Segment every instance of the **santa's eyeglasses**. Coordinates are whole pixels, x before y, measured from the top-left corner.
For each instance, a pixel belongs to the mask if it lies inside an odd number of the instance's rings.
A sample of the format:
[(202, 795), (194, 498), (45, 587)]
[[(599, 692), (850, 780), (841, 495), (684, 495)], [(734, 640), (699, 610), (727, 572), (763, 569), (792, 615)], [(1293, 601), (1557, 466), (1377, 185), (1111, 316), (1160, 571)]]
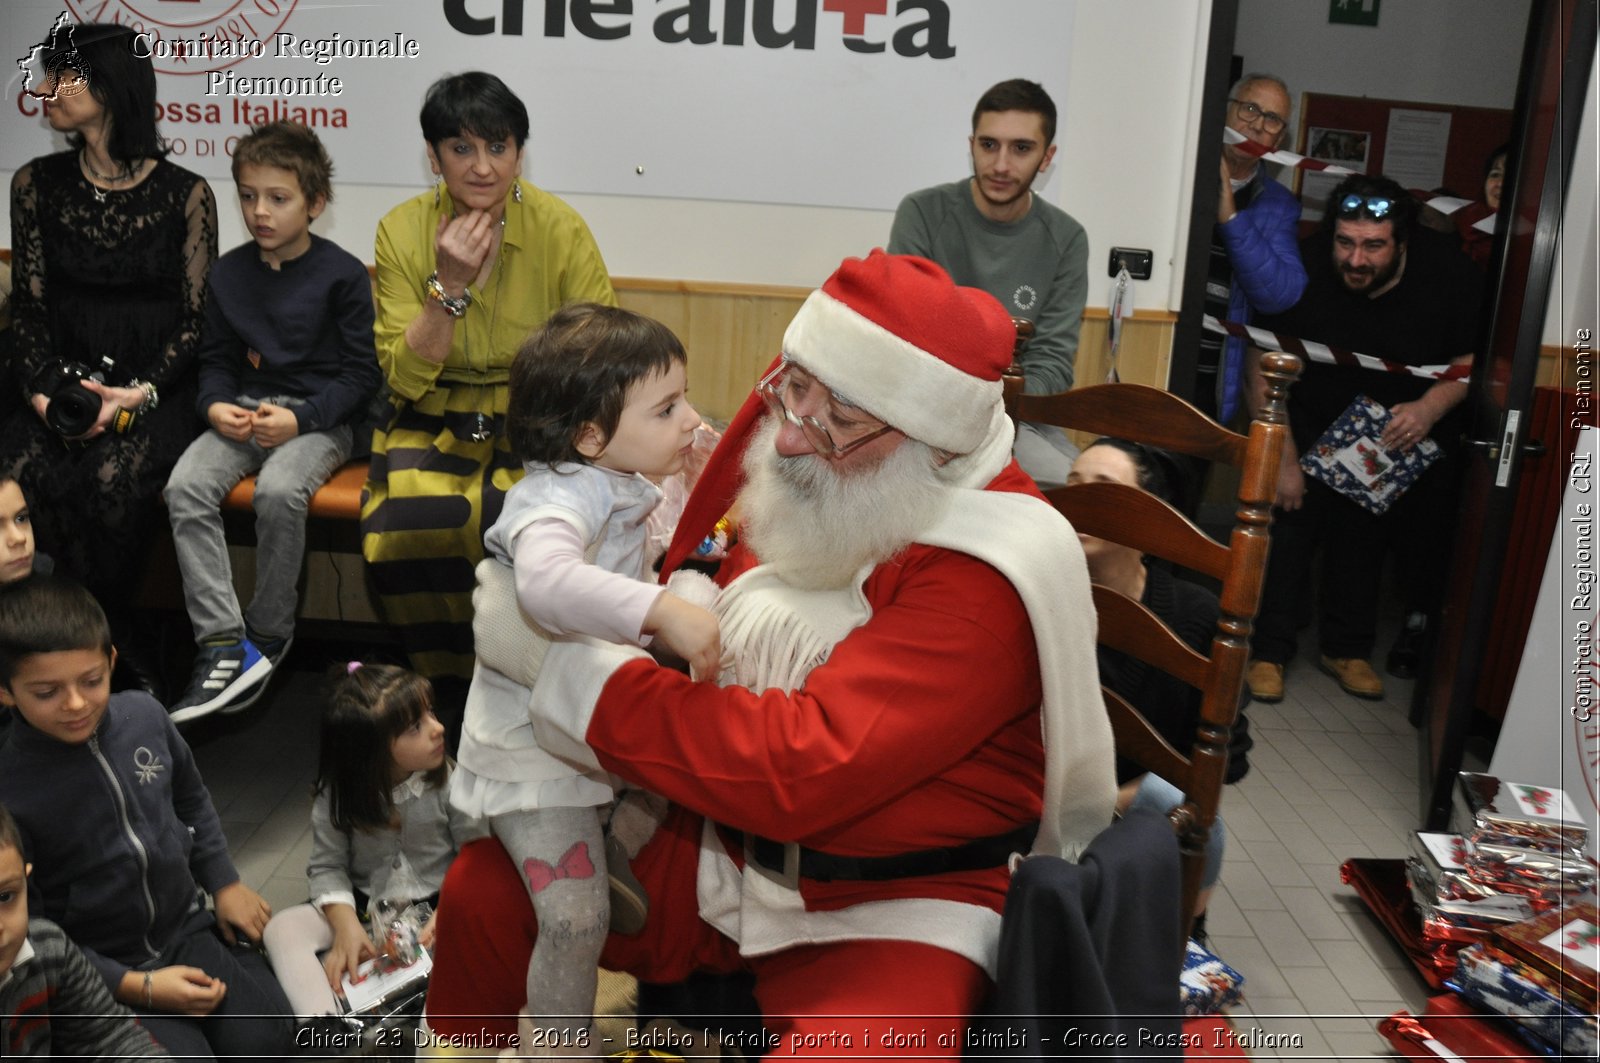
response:
[[(785, 396), (796, 400), (802, 398), (815, 387), (822, 386), (814, 377), (784, 360), (757, 383), (756, 391), (774, 415), (795, 425), (818, 454), (828, 459), (840, 459), (875, 439), (895, 430), (893, 426), (885, 424), (843, 444), (836, 444), (827, 426), (814, 416), (799, 416), (788, 407)], [(846, 406), (852, 405), (830, 391), (829, 395), (836, 402)]]
[(1392, 198), (1384, 196), (1365, 196), (1353, 193), (1345, 196), (1339, 203), (1336, 213), (1339, 218), (1354, 219), (1364, 214), (1373, 220), (1381, 221), (1388, 219), (1394, 210), (1396, 205)]

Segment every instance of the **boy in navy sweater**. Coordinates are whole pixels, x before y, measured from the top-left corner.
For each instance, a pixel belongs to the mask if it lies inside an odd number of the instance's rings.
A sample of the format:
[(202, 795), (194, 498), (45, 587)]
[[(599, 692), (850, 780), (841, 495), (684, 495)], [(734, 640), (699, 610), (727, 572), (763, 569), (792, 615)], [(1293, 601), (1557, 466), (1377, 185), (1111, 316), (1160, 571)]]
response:
[[(38, 574), (0, 588), (0, 700), (17, 714), (0, 752), (0, 798), (16, 821), (24, 862), (34, 865), (28, 884), (30, 910), (58, 925), (82, 951), (116, 1000), (131, 1007), (151, 1034), (176, 1056), (273, 1058), (291, 1051), (294, 1025), (287, 1000), (261, 953), (237, 945), (239, 937), (258, 942), (271, 911), (262, 897), (242, 882), (231, 860), (218, 817), (188, 747), (161, 706), (144, 691), (109, 692), (114, 653), (104, 612), (88, 591), (59, 577)], [(214, 899), (214, 915), (200, 901), (202, 887)]]
[[(211, 269), (199, 369), (198, 411), (210, 426), (181, 456), (165, 490), (188, 611), (199, 648), (189, 687), (169, 709), (177, 724), (220, 710), (241, 710), (263, 692), (267, 677), (287, 652), (292, 636), (309, 498), (352, 453), (353, 432), (382, 381), (373, 340), (374, 315), (368, 274), (360, 261), (308, 228), (331, 198), (332, 163), (316, 135), (300, 123), (284, 121), (257, 128), (238, 142), (232, 164), (241, 210), (254, 241), (223, 255)], [(220, 510), (221, 500), (250, 472), (258, 472), (253, 505), (256, 513), (256, 592), (243, 614), (234, 593)]]

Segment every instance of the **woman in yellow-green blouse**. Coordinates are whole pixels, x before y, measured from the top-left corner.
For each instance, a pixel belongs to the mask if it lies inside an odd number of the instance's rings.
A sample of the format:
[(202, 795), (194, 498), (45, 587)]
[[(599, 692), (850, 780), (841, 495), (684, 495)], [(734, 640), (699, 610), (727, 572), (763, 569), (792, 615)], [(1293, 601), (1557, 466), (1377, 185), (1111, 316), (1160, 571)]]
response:
[(475, 565), (483, 556), (482, 533), (498, 516), (505, 491), (522, 475), (504, 432), (509, 367), (521, 342), (561, 305), (581, 301), (617, 303), (604, 263), (585, 222), (567, 204), (518, 177), (530, 123), (523, 103), (495, 75), (473, 71), (443, 78), (428, 89), (420, 117), (429, 161), (438, 180), (432, 189), (395, 207), (380, 223), (376, 244), (377, 347), (396, 410), (388, 425), (376, 432), (361, 522), (363, 553), (387, 620), (400, 636), (413, 668), (434, 681), (440, 709), (454, 742), (474, 661), (471, 602)]

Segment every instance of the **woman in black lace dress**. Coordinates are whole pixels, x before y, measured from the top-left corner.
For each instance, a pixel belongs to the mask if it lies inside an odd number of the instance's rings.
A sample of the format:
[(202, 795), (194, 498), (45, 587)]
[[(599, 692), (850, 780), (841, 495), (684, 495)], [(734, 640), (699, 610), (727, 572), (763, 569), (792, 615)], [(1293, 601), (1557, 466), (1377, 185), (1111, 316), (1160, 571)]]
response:
[[(115, 617), (138, 587), (151, 534), (161, 517), (157, 499), (175, 461), (197, 432), (194, 359), (199, 340), (207, 274), (217, 252), (216, 201), (204, 179), (166, 161), (154, 120), (155, 76), (149, 59), (135, 57), (131, 29), (106, 25), (76, 26), (72, 51), (56, 49), (45, 55), (51, 127), (66, 134), (72, 150), (35, 159), (16, 173), (11, 188), (14, 324), (9, 376), (21, 396), (8, 396), (0, 423), (0, 474), (17, 477), (31, 498), (38, 547), (55, 558), (59, 570), (83, 581)], [(100, 375), (105, 382), (68, 380), (59, 371), (70, 362)], [(83, 408), (81, 422), (68, 417), (76, 397)]]

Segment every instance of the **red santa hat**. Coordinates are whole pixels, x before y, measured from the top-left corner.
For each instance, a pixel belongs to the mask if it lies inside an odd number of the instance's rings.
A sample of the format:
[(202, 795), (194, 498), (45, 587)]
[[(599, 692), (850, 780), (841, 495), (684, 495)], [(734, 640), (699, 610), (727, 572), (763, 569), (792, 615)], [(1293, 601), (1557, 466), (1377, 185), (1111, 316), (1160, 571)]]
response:
[[(786, 331), (782, 355), (805, 368), (836, 393), (920, 442), (956, 454), (969, 454), (987, 440), (1003, 402), (1002, 374), (1012, 361), (1016, 327), (1002, 305), (985, 291), (956, 285), (940, 266), (923, 258), (888, 254), (877, 248), (864, 259), (848, 258), (821, 288), (808, 297)], [(663, 579), (681, 563), (728, 510), (742, 482), (742, 456), (766, 407), (753, 392), (734, 418), (693, 491), (661, 569)]]
[(914, 439), (941, 450), (963, 455), (979, 447), (991, 430), (995, 408), (1003, 402), (1001, 376), (1012, 361), (1015, 331), (1011, 318), (997, 300), (980, 289), (957, 286), (940, 266), (925, 259), (873, 250), (866, 259), (847, 259), (822, 287), (809, 296), (785, 333), (782, 352), (840, 395)]

